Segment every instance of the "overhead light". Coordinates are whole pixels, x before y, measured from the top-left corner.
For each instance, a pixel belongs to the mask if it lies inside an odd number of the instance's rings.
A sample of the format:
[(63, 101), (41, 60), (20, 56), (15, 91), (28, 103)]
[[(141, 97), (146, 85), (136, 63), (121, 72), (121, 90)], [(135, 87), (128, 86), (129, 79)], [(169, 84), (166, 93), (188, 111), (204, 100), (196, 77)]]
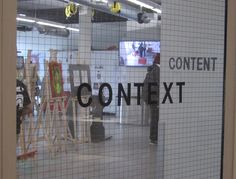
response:
[(16, 20), (19, 21), (28, 22), (33, 23), (37, 22), (35, 20), (23, 18), (17, 17)]
[(128, 1), (133, 3), (142, 7), (144, 7), (148, 9), (153, 9), (154, 7), (140, 1), (136, 0), (128, 0)]
[(78, 32), (81, 31), (77, 28), (68, 27), (58, 24), (53, 23), (48, 21), (47, 22), (45, 21), (36, 21), (31, 19), (18, 17), (15, 19), (18, 21), (30, 22), (31, 23), (36, 23), (40, 25), (48, 26), (57, 28), (66, 29), (72, 31)]
[(73, 31), (79, 32), (79, 29), (68, 27), (66, 29)]
[(96, 0), (96, 2), (107, 3), (108, 3), (108, 0)]
[(155, 8), (152, 6), (137, 0), (128, 0), (128, 1), (133, 3), (142, 7), (144, 7), (148, 9), (150, 9), (158, 13), (161, 13), (161, 10), (157, 8)]
[(24, 14), (17, 14), (22, 17), (26, 17), (26, 15)]
[(152, 10), (158, 13), (162, 13), (162, 11), (160, 9), (156, 8), (152, 9)]
[[(78, 6), (81, 5), (79, 3), (75, 2), (72, 3)], [(64, 2), (68, 3), (72, 2), (69, 0), (64, 0)]]
[(35, 22), (38, 24), (52, 27), (60, 28), (64, 29), (62, 28), (67, 28), (64, 26), (51, 23), (44, 22), (40, 21), (37, 21), (39, 22)]

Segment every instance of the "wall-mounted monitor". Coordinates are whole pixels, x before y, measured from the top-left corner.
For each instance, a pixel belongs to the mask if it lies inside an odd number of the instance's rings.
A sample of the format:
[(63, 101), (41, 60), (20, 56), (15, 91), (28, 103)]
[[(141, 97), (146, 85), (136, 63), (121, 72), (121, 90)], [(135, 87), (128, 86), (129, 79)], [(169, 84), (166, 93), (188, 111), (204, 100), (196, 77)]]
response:
[(124, 66), (148, 66), (152, 65), (153, 61), (153, 57), (156, 53), (160, 53), (160, 41), (147, 41), (143, 40), (141, 41), (120, 41), (119, 46), (119, 65)]

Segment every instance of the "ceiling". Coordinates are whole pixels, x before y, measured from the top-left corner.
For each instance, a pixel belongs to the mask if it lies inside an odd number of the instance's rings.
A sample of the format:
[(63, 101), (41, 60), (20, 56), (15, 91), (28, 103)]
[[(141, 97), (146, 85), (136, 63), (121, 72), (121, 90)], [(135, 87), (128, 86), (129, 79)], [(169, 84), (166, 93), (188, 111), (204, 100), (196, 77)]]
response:
[[(27, 9), (45, 9), (60, 8), (64, 7), (67, 3), (68, 0), (17, 0), (18, 6), (18, 8)], [(161, 5), (161, 0), (148, 0), (144, 1), (151, 5), (156, 5), (154, 4)], [(120, 3), (125, 4), (136, 7), (136, 8), (138, 7), (134, 4), (129, 2), (130, 1), (125, 0), (121, 0), (118, 2), (122, 2)], [(76, 2), (80, 3), (80, 0), (71, 0), (71, 2)], [(114, 1), (110, 0), (109, 1), (109, 3), (112, 3)], [(102, 3), (98, 3), (96, 4), (100, 4)], [(89, 1), (91, 0), (86, 0)]]
[[(18, 0), (18, 14), (24, 14), (27, 16), (56, 22), (66, 24), (72, 24), (79, 23), (78, 15), (73, 16), (67, 19), (64, 13), (64, 9), (66, 5), (68, 0)], [(140, 12), (140, 7), (136, 5), (125, 0), (118, 0), (122, 5), (123, 11), (119, 14), (115, 14), (111, 13), (110, 9), (108, 4), (115, 2), (110, 0), (107, 4), (99, 2), (91, 2), (95, 0), (72, 0), (82, 5), (78, 8), (80, 13), (84, 13), (86, 10), (86, 6), (91, 7), (94, 11), (92, 22), (96, 23), (99, 22), (103, 22), (126, 21), (130, 19), (136, 20), (137, 16), (137, 13)], [(161, 0), (147, 0), (144, 2), (155, 7), (159, 7), (161, 3)], [(149, 13), (153, 11), (143, 8), (143, 11), (149, 12)]]

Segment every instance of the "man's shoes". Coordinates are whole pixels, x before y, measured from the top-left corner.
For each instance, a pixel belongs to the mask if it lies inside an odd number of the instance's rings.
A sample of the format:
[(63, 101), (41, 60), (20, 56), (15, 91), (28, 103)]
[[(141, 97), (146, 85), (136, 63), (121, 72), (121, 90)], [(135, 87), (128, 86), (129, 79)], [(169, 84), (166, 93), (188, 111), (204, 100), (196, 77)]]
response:
[(155, 140), (151, 140), (150, 143), (150, 145), (157, 145), (157, 141)]

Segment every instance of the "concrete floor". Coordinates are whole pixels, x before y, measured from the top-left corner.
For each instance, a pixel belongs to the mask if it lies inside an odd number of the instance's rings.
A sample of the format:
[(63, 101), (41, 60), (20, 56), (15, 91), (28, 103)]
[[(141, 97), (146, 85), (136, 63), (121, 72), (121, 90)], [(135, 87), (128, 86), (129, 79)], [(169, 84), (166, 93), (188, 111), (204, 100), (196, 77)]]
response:
[[(152, 179), (156, 178), (161, 179), (163, 178), (164, 155), (163, 140), (160, 140), (157, 146), (149, 144), (149, 126), (125, 125), (110, 123), (104, 124), (106, 136), (112, 136), (112, 138), (106, 141), (98, 143), (94, 143), (72, 144), (70, 141), (67, 145), (67, 153), (63, 152), (58, 152), (55, 156), (51, 157), (49, 155), (47, 144), (43, 142), (39, 144), (37, 157), (35, 160), (19, 161), (17, 163), (17, 169), (20, 179), (133, 179)], [(159, 135), (159, 139), (163, 137)]]

